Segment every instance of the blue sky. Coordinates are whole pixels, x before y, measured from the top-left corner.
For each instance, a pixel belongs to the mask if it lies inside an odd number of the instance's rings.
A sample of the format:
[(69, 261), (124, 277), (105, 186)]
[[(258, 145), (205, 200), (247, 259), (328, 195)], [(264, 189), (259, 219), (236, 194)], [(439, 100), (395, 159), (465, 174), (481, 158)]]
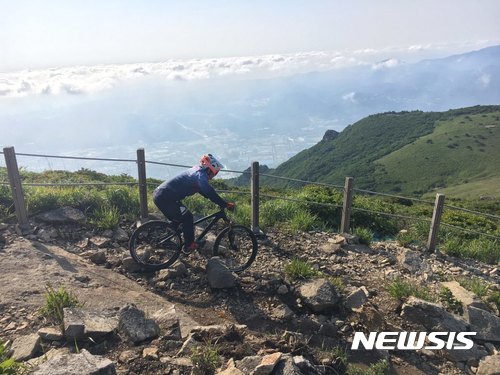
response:
[(447, 48), (446, 53), (461, 52), (488, 45), (498, 44), (500, 40), (500, 0), (424, 0), (414, 1), (392, 0), (312, 1), (226, 0), (138, 1), (124, 0), (46, 1), (32, 0), (0, 1), (0, 72), (63, 66), (165, 61), (170, 58), (183, 59), (214, 57), (249, 56), (319, 51), (396, 48), (423, 46), (427, 49)]

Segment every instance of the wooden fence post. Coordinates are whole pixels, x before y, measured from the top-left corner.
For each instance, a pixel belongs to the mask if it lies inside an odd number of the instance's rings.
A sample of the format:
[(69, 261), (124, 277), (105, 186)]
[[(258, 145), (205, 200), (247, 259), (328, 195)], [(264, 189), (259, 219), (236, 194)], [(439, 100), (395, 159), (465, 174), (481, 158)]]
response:
[(140, 209), (140, 213), (141, 219), (148, 219), (148, 208), (147, 191), (146, 172), (145, 151), (142, 147), (137, 150), (138, 179), (139, 181), (139, 187)]
[(431, 224), (427, 243), (427, 247), (430, 252), (434, 251), (436, 246), (440, 222), (444, 206), (445, 195), (437, 193), (436, 196), (435, 204)]
[(259, 224), (259, 161), (253, 161), (251, 168), (251, 197), (252, 217), (251, 228), (254, 233), (260, 233)]
[(353, 177), (346, 177), (345, 181), (343, 206), (341, 224), (341, 233), (349, 233), (350, 229), (350, 219), (352, 207), (353, 187)]
[(7, 147), (3, 149), (11, 190), (12, 197), (14, 202), (15, 210), (19, 227), (22, 233), (28, 232), (30, 228), (22, 185), (21, 181), (14, 147)]

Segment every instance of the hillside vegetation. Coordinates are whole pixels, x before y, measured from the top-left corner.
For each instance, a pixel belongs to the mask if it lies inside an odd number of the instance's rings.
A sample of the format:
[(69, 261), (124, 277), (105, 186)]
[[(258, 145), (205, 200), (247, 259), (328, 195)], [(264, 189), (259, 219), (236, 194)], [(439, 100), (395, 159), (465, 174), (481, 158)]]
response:
[[(262, 188), (260, 208), (260, 227), (265, 230), (278, 229), (286, 233), (301, 231), (338, 232), (340, 225), (343, 194), (340, 189), (315, 186), (307, 186), (299, 189)], [(137, 186), (80, 186), (42, 187), (24, 186), (28, 211), (30, 216), (64, 206), (78, 208), (87, 214), (89, 226), (99, 230), (114, 229), (123, 221), (133, 221), (139, 217), (139, 196)], [(421, 248), (426, 242), (434, 204), (387, 197), (372, 197), (355, 193), (353, 201), (353, 209), (351, 217), (351, 230), (367, 243), (376, 239), (395, 239), (402, 244)], [(443, 215), (443, 223), (466, 229), (466, 232), (442, 225), (439, 236), (439, 249), (455, 256), (472, 258), (494, 264), (500, 260), (500, 246), (498, 242), (500, 227), (494, 217), (450, 209), (446, 206)], [(135, 182), (134, 178), (128, 175), (110, 176), (85, 169), (76, 172), (50, 171), (40, 173), (22, 172), (23, 182), (100, 182)], [(239, 192), (229, 194), (222, 193), (225, 199), (237, 202), (238, 211), (232, 215), (237, 222), (249, 225), (251, 213), (250, 196), (247, 186)], [(0, 222), (14, 220), (12, 200), (8, 186), (0, 185)], [(217, 210), (216, 206), (201, 196), (196, 195), (185, 200), (186, 205), (197, 215), (212, 213)], [(496, 215), (498, 211), (498, 200), (476, 202), (452, 201), (454, 205), (469, 208)], [(151, 200), (152, 191), (160, 181), (149, 180), (149, 212), (158, 212)], [(214, 180), (213, 185), (220, 190), (229, 190), (228, 185), (222, 180)], [(0, 169), (0, 176), (5, 175), (5, 169)], [(285, 199), (275, 199), (270, 197), (279, 197)]]
[[(483, 181), (478, 185), (468, 185), (472, 188), (477, 188), (481, 195), (494, 195), (499, 193), (499, 188), (495, 181), (500, 175), (500, 125), (500, 106), (478, 106), (441, 112), (391, 112), (369, 116), (347, 127), (334, 140), (323, 140), (316, 145), (300, 153), (270, 172), (275, 175), (327, 183), (342, 184), (347, 175), (355, 178), (356, 187), (384, 192), (395, 192), (418, 197), (437, 188), (456, 187), (479, 180)], [(276, 186), (284, 186), (289, 182), (265, 178), (262, 182)], [(459, 190), (449, 190), (458, 194), (466, 193)], [(466, 194), (471, 196), (472, 192), (467, 189)]]

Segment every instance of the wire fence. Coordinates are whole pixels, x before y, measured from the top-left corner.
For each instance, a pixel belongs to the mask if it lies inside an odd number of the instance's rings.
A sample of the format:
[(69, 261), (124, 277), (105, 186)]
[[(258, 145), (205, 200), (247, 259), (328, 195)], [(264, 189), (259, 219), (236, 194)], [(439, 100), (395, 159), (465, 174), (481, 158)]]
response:
[[(32, 182), (23, 182), (22, 186), (39, 187), (52, 187), (101, 186), (141, 186), (140, 177), (134, 182), (59, 182), (55, 183), (43, 182), (38, 183)], [(31, 153), (15, 153), (16, 156), (32, 158), (39, 158), (69, 160), (129, 163), (139, 164), (139, 159), (113, 158), (68, 156), (39, 154)], [(353, 211), (363, 212), (372, 215), (386, 216), (390, 218), (425, 222), (431, 224), (431, 219), (396, 213), (392, 213), (372, 210), (353, 206), (349, 209)], [(316, 186), (321, 186), (341, 190), (345, 192), (345, 186), (327, 183), (310, 181), (306, 180), (273, 175), (268, 173), (260, 173), (257, 175), (270, 179), (276, 179), (290, 182)], [(332, 203), (320, 202), (278, 195), (260, 194), (260, 197), (264, 198), (281, 200), (304, 204), (328, 207), (338, 209), (344, 209), (343, 205)], [(435, 202), (423, 199), (392, 194), (377, 192), (369, 190), (353, 188), (353, 192), (370, 195), (386, 197), (414, 202), (427, 205), (434, 205)], [(456, 210), (474, 215), (485, 217), (489, 219), (496, 220), (500, 219), (500, 216), (468, 209), (452, 205), (444, 204), (446, 209)], [(459, 230), (464, 232), (496, 239), (500, 239), (500, 237), (490, 234), (480, 232), (442, 222), (443, 226)], [(148, 160), (144, 160), (144, 164), (181, 168), (192, 168), (188, 165)], [(218, 193), (245, 195), (252, 195), (252, 191), (217, 189)], [(241, 175), (252, 175), (252, 171), (222, 170), (221, 173), (233, 173)], [(142, 185), (147, 186), (157, 186), (157, 183), (143, 182)], [(10, 181), (0, 181), (0, 185), (10, 185)], [(1, 155), (6, 154), (0, 150)]]

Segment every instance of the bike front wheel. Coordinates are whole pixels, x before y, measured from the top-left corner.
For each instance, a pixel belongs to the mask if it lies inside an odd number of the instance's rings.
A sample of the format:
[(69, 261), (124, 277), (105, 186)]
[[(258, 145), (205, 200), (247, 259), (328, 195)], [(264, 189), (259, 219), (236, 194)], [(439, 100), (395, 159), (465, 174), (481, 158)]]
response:
[(132, 258), (144, 268), (150, 270), (157, 270), (169, 267), (177, 260), (181, 252), (182, 244), (182, 240), (180, 235), (168, 222), (156, 220), (147, 222), (136, 229), (132, 235), (129, 242), (129, 250)]
[(217, 237), (213, 249), (213, 256), (218, 256), (226, 267), (233, 272), (241, 272), (246, 269), (252, 264), (256, 257), (258, 248), (257, 239), (254, 233), (247, 227), (240, 225), (233, 225), (222, 230)]

